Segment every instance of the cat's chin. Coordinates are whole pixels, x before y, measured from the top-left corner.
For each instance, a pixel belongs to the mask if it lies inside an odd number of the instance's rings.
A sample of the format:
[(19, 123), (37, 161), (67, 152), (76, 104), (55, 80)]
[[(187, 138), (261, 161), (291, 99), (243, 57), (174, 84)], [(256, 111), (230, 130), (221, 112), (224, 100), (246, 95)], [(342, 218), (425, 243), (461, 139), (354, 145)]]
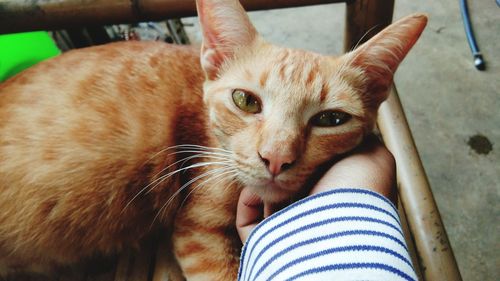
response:
[(283, 187), (283, 185), (275, 182), (266, 182), (265, 184), (261, 184), (254, 188), (255, 191), (264, 202), (271, 203), (280, 203), (292, 197), (296, 193), (289, 189)]

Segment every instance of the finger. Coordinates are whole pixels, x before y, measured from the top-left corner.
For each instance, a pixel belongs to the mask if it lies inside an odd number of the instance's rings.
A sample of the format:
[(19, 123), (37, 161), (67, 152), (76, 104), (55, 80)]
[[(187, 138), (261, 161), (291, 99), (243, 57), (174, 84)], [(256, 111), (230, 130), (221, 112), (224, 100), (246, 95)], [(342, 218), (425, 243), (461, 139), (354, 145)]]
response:
[(266, 204), (268, 203), (264, 204), (264, 210), (263, 217), (266, 218), (270, 216), (270, 215), (274, 213), (274, 206), (270, 204)]
[(246, 188), (242, 190), (240, 195), (237, 207), (236, 225), (238, 233), (242, 242), (245, 242), (248, 236), (255, 226), (262, 220), (263, 210), (263, 204), (261, 199), (254, 193), (250, 189)]

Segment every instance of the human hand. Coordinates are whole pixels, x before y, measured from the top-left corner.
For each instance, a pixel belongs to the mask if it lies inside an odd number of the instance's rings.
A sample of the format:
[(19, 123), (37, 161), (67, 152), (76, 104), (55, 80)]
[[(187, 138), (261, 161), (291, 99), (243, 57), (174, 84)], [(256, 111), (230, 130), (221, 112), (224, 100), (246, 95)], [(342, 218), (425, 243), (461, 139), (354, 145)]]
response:
[(385, 147), (376, 136), (370, 134), (360, 146), (345, 157), (336, 162), (322, 177), (316, 185), (315, 185), (309, 194), (314, 194), (332, 189), (353, 187), (356, 188), (366, 188), (376, 192), (384, 196), (396, 204), (397, 199), (396, 180), (396, 164), (393, 156)]
[[(332, 189), (353, 187), (356, 188), (367, 188), (384, 196), (396, 204), (397, 197), (395, 185), (396, 168), (394, 159), (392, 155), (375, 136), (368, 136), (364, 142), (356, 149), (338, 161), (327, 171), (313, 188), (310, 194), (314, 194)], [(265, 206), (260, 198), (250, 190), (246, 188), (241, 192), (238, 204), (237, 211), (236, 226), (242, 242), (245, 242), (248, 236), (255, 226), (265, 217), (269, 216), (273, 211), (270, 206)]]

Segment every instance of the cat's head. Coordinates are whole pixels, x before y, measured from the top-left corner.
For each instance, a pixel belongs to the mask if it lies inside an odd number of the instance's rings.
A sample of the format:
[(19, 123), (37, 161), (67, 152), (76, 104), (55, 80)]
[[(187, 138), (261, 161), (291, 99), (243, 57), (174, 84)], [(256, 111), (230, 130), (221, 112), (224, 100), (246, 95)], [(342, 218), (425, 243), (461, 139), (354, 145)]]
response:
[(211, 128), (223, 148), (232, 151), (234, 167), (238, 170), (238, 179), (243, 185), (251, 187), (266, 201), (280, 201), (297, 192), (307, 179), (318, 166), (336, 155), (349, 151), (360, 143), (365, 135), (373, 129), (377, 110), (381, 102), (385, 100), (392, 83), (394, 71), (418, 38), (426, 25), (427, 19), (424, 15), (411, 15), (393, 24), (354, 51), (339, 57), (325, 56), (300, 50), (289, 49), (272, 45), (266, 42), (259, 36), (239, 2), (235, 0), (198, 0), (197, 5), (203, 33), (203, 44), (201, 54), (201, 64), (207, 77), (204, 87), (204, 99), (208, 109)]

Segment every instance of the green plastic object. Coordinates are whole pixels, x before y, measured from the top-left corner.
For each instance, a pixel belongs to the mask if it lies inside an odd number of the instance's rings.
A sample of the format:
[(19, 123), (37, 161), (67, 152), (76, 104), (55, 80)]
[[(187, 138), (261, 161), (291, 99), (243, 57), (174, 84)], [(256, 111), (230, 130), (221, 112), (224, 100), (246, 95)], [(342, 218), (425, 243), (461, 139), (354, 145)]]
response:
[(47, 32), (43, 31), (37, 31), (35, 32), (18, 33), (14, 34), (0, 35), (0, 82), (5, 80), (12, 76), (37, 63), (48, 58), (59, 55), (61, 52)]

